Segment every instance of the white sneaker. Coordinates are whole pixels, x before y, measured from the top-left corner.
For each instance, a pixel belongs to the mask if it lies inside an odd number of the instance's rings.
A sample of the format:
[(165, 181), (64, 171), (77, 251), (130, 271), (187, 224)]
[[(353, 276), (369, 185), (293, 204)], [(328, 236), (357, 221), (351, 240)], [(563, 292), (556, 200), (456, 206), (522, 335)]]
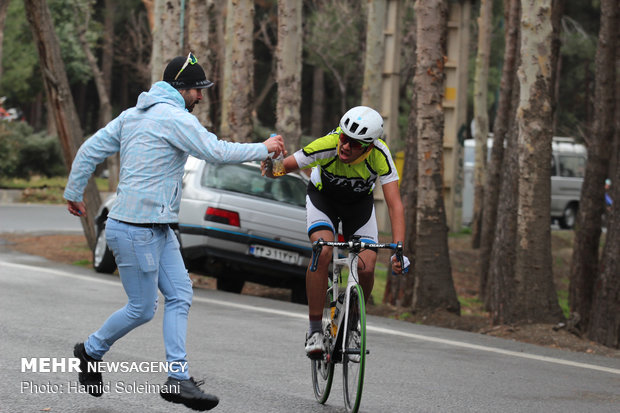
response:
[(315, 332), (309, 337), (308, 337), (306, 333), (306, 340), (305, 347), (306, 355), (311, 358), (319, 356), (324, 352), (323, 343), (323, 335), (319, 332)]

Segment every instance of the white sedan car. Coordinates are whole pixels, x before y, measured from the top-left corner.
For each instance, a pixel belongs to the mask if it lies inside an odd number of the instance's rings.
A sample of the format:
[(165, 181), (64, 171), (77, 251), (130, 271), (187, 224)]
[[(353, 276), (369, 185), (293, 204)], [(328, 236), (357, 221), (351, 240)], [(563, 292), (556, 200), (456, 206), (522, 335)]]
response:
[[(293, 302), (305, 302), (305, 272), (311, 253), (311, 246), (306, 233), (305, 200), (307, 179), (304, 175), (290, 174), (275, 180), (261, 176), (259, 163), (229, 164), (212, 164), (190, 157), (185, 167), (182, 196), (177, 230), (183, 255), (188, 271), (216, 277), (218, 289), (234, 292), (240, 292), (245, 282), (249, 281), (269, 286), (291, 288)], [(111, 196), (102, 206), (97, 216), (97, 245), (93, 253), (95, 271), (111, 273), (116, 267), (113, 256), (105, 243), (105, 222), (115, 196)]]

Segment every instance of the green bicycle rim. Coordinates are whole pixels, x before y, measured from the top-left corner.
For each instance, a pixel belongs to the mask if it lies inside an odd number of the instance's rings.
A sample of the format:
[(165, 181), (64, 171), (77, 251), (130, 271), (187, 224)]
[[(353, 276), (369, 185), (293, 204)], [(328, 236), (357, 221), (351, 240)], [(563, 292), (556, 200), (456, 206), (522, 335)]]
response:
[(348, 348), (348, 339), (349, 331), (356, 326), (359, 317), (360, 339), (359, 358), (359, 363), (353, 362), (343, 355), (343, 388), (345, 407), (348, 412), (356, 413), (358, 411), (361, 401), (364, 379), (366, 348), (366, 319), (364, 298), (361, 286), (356, 285), (351, 291), (348, 326), (347, 324), (346, 329), (347, 339), (346, 343)]

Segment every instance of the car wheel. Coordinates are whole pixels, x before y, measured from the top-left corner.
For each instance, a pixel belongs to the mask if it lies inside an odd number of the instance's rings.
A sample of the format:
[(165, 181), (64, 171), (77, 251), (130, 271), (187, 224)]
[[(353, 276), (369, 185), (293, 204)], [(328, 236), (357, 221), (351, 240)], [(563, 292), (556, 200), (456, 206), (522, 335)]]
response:
[(217, 279), (217, 289), (223, 291), (235, 293), (239, 294), (242, 291), (245, 281), (237, 278), (223, 276), (223, 277)]
[(574, 205), (570, 205), (565, 208), (563, 215), (559, 221), (560, 227), (564, 229), (573, 229), (575, 225), (577, 213), (577, 207)]
[(115, 259), (113, 254), (110, 250), (107, 245), (105, 234), (105, 224), (97, 230), (96, 243), (93, 253), (93, 266), (95, 270), (100, 273), (112, 273), (115, 271), (116, 267)]

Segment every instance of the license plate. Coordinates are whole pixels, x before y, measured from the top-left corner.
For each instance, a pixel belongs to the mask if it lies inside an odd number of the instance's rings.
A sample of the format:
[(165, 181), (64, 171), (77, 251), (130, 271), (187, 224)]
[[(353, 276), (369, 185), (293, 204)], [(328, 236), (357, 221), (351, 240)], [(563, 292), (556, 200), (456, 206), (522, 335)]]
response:
[(255, 256), (279, 261), (290, 264), (298, 264), (299, 260), (299, 255), (298, 253), (265, 246), (259, 245), (251, 245), (249, 251), (250, 254)]

